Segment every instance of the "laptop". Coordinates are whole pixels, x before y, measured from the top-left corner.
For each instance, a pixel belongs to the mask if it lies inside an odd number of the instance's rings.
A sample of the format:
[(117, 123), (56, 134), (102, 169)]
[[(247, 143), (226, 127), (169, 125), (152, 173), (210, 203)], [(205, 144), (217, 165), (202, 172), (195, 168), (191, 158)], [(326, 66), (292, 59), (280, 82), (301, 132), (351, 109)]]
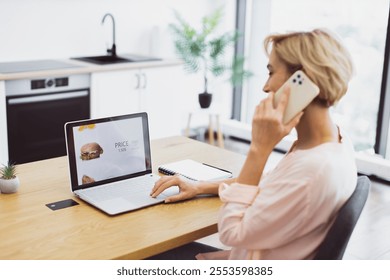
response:
[(167, 196), (178, 194), (178, 187), (170, 188), (166, 190), (156, 198), (152, 198), (150, 194), (155, 182), (159, 179), (158, 175), (152, 173), (151, 153), (147, 113), (138, 113), (104, 118), (84, 120), (69, 122), (65, 124), (65, 133), (70, 176), (71, 190), (76, 196), (104, 212), (110, 215), (114, 215), (142, 208), (163, 202)]

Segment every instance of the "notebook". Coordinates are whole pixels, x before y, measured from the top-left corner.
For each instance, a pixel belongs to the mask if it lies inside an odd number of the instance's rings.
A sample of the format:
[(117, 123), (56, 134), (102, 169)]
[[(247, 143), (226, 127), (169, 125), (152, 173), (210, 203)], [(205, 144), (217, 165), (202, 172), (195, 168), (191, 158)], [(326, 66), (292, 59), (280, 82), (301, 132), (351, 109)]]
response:
[(194, 160), (188, 159), (184, 160), (178, 161), (162, 165), (158, 169), (160, 173), (168, 175), (172, 175), (179, 174), (189, 179), (199, 181), (216, 181), (226, 179), (232, 177), (232, 172), (213, 166), (209, 165), (205, 163), (201, 163)]
[(71, 189), (73, 193), (81, 199), (110, 215), (114, 215), (138, 209), (163, 202), (166, 197), (178, 193), (178, 188), (169, 188), (156, 198), (150, 196), (151, 189), (160, 176), (152, 173), (151, 153), (147, 113), (136, 113), (127, 115), (70, 122), (65, 124), (65, 130)]

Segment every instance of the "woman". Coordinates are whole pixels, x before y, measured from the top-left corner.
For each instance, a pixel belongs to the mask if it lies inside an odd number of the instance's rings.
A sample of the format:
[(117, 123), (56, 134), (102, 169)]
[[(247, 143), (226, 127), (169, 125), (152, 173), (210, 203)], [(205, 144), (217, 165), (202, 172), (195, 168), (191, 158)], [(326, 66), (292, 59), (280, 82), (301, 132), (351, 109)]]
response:
[[(268, 64), (269, 76), (263, 90), (270, 94), (256, 107), (252, 124), (252, 140), (246, 160), (238, 177), (221, 183), (203, 182), (189, 182), (177, 176), (160, 178), (152, 191), (152, 196), (156, 196), (165, 189), (173, 185), (178, 185), (181, 191), (178, 195), (168, 198), (167, 203), (190, 198), (205, 193), (219, 194), (223, 204), (219, 215), (218, 228), (221, 242), (232, 247), (232, 251), (203, 254), (197, 258), (262, 259), (309, 259), (313, 258), (319, 245), (324, 238), (338, 211), (355, 189), (357, 174), (352, 146), (339, 127), (334, 124), (329, 113), (329, 108), (341, 99), (346, 92), (353, 70), (351, 59), (346, 49), (327, 31), (317, 29), (310, 32), (291, 33), (280, 35), (270, 35), (265, 40), (265, 48), (270, 60)], [(320, 93), (305, 109), (285, 125), (282, 121), (283, 115), (289, 96), (289, 89), (285, 90), (277, 107), (273, 105), (274, 94), (297, 69), (303, 70), (307, 75), (320, 89)], [(274, 169), (267, 174), (263, 174), (263, 169), (270, 154), (277, 143), (295, 127), (297, 132), (297, 139), (290, 150)]]

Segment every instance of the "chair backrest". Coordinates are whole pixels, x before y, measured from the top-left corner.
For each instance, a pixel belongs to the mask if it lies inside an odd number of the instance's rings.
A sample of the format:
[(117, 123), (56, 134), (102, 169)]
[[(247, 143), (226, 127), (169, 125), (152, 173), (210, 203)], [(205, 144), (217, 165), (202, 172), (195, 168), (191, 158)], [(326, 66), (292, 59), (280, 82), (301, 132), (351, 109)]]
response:
[(371, 183), (367, 176), (359, 176), (358, 179), (356, 188), (351, 196), (339, 211), (334, 222), (320, 246), (314, 258), (316, 260), (338, 260), (342, 259), (351, 235), (362, 211), (368, 196)]

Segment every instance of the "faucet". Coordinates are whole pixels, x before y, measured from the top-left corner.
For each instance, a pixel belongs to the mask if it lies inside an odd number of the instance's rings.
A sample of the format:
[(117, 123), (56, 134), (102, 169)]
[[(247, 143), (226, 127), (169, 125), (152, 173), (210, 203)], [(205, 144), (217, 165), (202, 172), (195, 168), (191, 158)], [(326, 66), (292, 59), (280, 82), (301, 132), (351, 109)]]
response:
[(107, 16), (111, 18), (112, 19), (113, 29), (113, 44), (111, 49), (107, 49), (107, 53), (111, 55), (112, 56), (116, 56), (116, 52), (115, 37), (115, 21), (113, 15), (109, 13), (105, 14), (102, 20), (101, 24), (104, 24), (104, 22)]

